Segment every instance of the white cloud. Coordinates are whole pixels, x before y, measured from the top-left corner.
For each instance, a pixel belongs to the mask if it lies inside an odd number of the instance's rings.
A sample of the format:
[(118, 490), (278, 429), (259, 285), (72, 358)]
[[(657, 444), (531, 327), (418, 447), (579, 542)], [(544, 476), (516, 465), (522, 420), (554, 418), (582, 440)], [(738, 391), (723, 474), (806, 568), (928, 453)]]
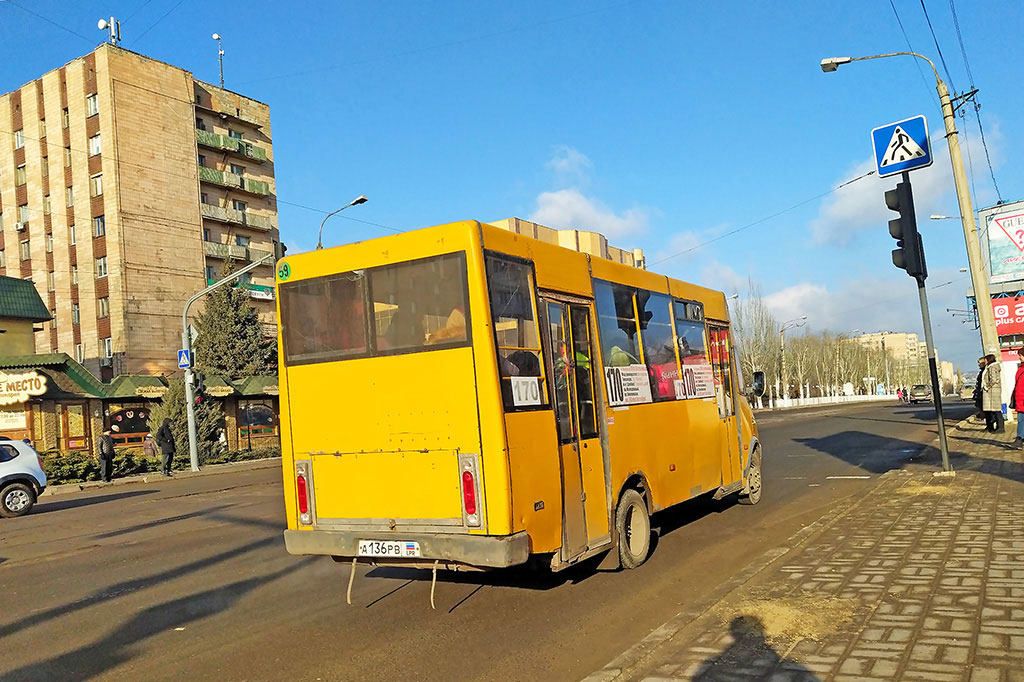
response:
[[(857, 181), (838, 190), (824, 201), (817, 217), (811, 222), (812, 234), (817, 244), (847, 244), (858, 231), (866, 229), (886, 229), (889, 219), (896, 217), (895, 213), (887, 209), (884, 202), (884, 191), (894, 188), (899, 179), (898, 175), (884, 178), (872, 176)], [(937, 135), (932, 141), (932, 155), (935, 160), (932, 166), (915, 171), (911, 177), (915, 204), (919, 225), (930, 213), (946, 213), (950, 202), (941, 200), (954, 188), (948, 160), (948, 149), (943, 138)], [(856, 165), (835, 184), (860, 176), (874, 168), (874, 161), (869, 159)]]
[(593, 165), (591, 161), (585, 154), (570, 146), (561, 145), (555, 148), (553, 157), (545, 165), (554, 175), (557, 186), (562, 187), (572, 186), (581, 187), (586, 185)]
[(578, 189), (571, 188), (554, 191), (542, 192), (537, 198), (537, 208), (527, 219), (543, 225), (559, 229), (578, 229), (599, 232), (612, 240), (643, 233), (647, 227), (648, 216), (645, 210), (638, 208), (630, 208), (619, 215), (598, 200), (584, 195)]

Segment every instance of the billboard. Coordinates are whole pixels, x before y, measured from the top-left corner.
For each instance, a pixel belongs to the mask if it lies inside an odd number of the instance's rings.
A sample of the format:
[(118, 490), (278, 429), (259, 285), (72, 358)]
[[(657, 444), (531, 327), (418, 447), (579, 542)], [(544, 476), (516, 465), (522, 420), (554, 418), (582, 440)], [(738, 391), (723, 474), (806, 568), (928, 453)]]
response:
[(987, 237), (989, 253), (990, 281), (994, 283), (1011, 281), (1024, 279), (1024, 207), (1019, 201), (1015, 203), (997, 207), (980, 212), (980, 216), (984, 222), (980, 227)]
[(1024, 297), (1004, 297), (991, 299), (998, 336), (1003, 336), (1017, 334), (1024, 334)]

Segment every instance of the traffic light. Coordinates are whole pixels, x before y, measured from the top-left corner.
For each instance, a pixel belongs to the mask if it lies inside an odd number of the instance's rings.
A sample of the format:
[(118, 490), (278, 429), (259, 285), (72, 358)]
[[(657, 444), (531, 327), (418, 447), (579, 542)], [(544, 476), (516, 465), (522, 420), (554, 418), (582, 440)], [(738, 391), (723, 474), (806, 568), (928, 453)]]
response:
[(274, 258), (275, 262), (280, 260), (286, 256), (287, 246), (282, 242), (278, 241), (274, 241), (273, 244), (274, 254)]
[(896, 188), (885, 192), (885, 201), (888, 208), (899, 213), (899, 217), (889, 221), (889, 229), (891, 236), (897, 240), (897, 249), (892, 250), (892, 260), (896, 267), (906, 270), (908, 274), (922, 281), (927, 277), (927, 272), (922, 239), (917, 228), (911, 185), (907, 180), (897, 184)]
[(205, 400), (207, 388), (205, 384), (205, 376), (198, 372), (193, 372), (192, 377), (193, 391), (194, 401), (197, 406)]

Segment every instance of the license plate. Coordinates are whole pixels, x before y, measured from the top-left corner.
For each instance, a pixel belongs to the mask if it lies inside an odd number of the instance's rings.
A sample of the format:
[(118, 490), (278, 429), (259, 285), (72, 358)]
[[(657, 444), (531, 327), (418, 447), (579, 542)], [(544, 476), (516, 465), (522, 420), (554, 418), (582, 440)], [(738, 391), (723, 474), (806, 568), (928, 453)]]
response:
[(403, 541), (392, 541), (360, 540), (358, 544), (358, 556), (387, 557), (405, 558), (408, 557), (421, 557), (419, 542)]

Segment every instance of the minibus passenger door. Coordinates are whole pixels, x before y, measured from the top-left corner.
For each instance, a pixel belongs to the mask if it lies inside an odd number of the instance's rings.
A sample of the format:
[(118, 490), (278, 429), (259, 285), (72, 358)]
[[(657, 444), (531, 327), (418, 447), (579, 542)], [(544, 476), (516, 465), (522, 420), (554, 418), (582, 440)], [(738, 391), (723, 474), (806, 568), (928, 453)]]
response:
[(711, 345), (711, 354), (716, 382), (716, 389), (722, 433), (721, 437), (722, 459), (722, 484), (727, 485), (740, 480), (740, 455), (736, 438), (737, 418), (735, 413), (734, 394), (732, 382), (733, 378), (731, 367), (731, 351), (728, 328), (709, 324), (708, 326)]
[(569, 333), (569, 304), (546, 300), (549, 351), (547, 355), (550, 360), (552, 398), (558, 435), (563, 504), (563, 533), (561, 553), (562, 560), (568, 560), (584, 551), (587, 543), (582, 474), (575, 405), (575, 360)]

